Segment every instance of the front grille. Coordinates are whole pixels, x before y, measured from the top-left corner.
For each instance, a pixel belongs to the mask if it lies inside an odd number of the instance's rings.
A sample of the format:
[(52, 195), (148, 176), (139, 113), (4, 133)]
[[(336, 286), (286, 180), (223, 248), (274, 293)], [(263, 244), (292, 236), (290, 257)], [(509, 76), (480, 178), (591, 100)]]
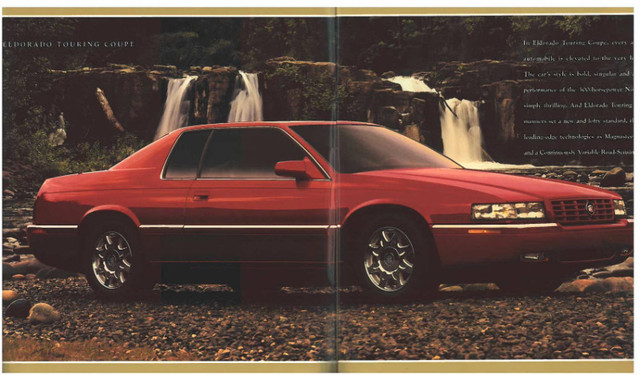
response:
[[(575, 225), (601, 223), (613, 222), (615, 219), (613, 203), (611, 199), (583, 199), (579, 200), (560, 200), (551, 202), (554, 215), (557, 222), (566, 225)], [(595, 211), (591, 216), (587, 211), (587, 206), (588, 202), (594, 203)]]

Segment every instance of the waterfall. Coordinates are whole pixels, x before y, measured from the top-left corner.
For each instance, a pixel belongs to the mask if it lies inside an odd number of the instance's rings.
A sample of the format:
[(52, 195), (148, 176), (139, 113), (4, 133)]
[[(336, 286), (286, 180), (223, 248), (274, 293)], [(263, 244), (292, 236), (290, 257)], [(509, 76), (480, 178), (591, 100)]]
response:
[[(477, 168), (483, 168), (497, 163), (484, 163), (487, 161), (492, 161), (490, 156), (482, 149), (482, 134), (479, 121), (478, 109), (476, 103), (468, 100), (460, 100), (456, 98), (445, 100), (451, 111), (443, 103), (440, 107), (440, 119), (442, 138), (444, 148), (443, 153), (447, 156), (459, 163)], [(387, 79), (390, 81), (401, 85), (403, 91), (420, 92), (427, 92), (438, 93), (436, 90), (431, 88), (422, 81), (414, 77), (402, 76), (398, 76)]]
[(387, 79), (387, 80), (401, 85), (402, 91), (419, 92), (436, 92), (436, 90), (432, 89), (423, 81), (413, 77), (405, 76), (397, 76)]
[(198, 77), (194, 76), (187, 76), (189, 77), (177, 79), (169, 79), (167, 90), (167, 94), (163, 113), (154, 138), (157, 139), (170, 132), (183, 126), (188, 125), (190, 102), (187, 98), (188, 89), (192, 81)]
[(479, 120), (478, 109), (475, 102), (467, 100), (460, 100), (456, 98), (445, 100), (450, 109), (441, 104), (440, 111), (440, 118), (442, 137), (444, 149), (443, 153), (447, 156), (456, 161), (463, 164), (468, 163), (483, 162), (482, 135)]
[(262, 121), (263, 117), (262, 97), (259, 91), (258, 76), (256, 73), (247, 73), (240, 71), (240, 77), (237, 78), (234, 90), (234, 98), (231, 103), (230, 112), (228, 118), (228, 122)]

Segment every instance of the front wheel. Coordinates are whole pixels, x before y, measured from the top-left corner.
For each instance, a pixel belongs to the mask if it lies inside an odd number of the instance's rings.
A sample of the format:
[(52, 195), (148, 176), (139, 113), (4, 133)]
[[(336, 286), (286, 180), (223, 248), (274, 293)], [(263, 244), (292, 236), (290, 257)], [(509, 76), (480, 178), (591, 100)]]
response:
[(99, 225), (91, 231), (86, 240), (85, 273), (88, 283), (99, 296), (105, 298), (120, 298), (131, 295), (145, 284), (142, 276), (145, 268), (143, 261), (138, 253), (138, 239), (137, 233), (125, 224), (117, 222), (109, 222)]
[(356, 240), (358, 250), (352, 261), (360, 276), (360, 283), (371, 295), (388, 300), (398, 299), (409, 296), (433, 296), (437, 289), (436, 277), (437, 265), (433, 250), (429, 245), (426, 235), (418, 224), (400, 215), (386, 215), (375, 217), (363, 226)]

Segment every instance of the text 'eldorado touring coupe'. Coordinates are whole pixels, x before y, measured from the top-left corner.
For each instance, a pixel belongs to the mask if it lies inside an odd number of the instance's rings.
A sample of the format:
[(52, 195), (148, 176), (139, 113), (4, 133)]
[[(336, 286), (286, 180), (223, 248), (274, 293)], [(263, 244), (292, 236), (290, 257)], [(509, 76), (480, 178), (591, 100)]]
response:
[[(263, 122), (195, 126), (179, 129), (153, 143), (108, 170), (47, 179), (36, 197), (33, 225), (28, 227), (29, 246), (38, 259), (47, 264), (84, 273), (93, 289), (101, 296), (116, 297), (169, 280), (197, 282), (225, 281), (236, 287), (256, 287), (278, 282), (286, 285), (339, 283), (345, 285), (359, 284), (375, 296), (394, 298), (415, 293), (432, 294), (441, 282), (493, 281), (506, 290), (554, 290), (565, 277), (582, 268), (621, 262), (632, 254), (632, 220), (627, 218), (621, 196), (603, 189), (574, 183), (469, 170), (423, 145), (382, 126), (345, 122)], [(245, 273), (261, 275), (248, 284)]]

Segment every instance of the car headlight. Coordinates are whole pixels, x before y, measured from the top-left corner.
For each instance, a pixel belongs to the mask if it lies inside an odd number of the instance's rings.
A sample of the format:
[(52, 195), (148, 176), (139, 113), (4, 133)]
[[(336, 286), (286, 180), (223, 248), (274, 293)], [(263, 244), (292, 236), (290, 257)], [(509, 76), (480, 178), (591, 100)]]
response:
[(626, 216), (626, 209), (624, 201), (620, 199), (621, 200), (615, 199), (617, 200), (613, 200), (614, 212), (615, 216)]
[(545, 218), (545, 211), (543, 202), (523, 202), (521, 203), (504, 203), (482, 204), (473, 204), (471, 208), (471, 216), (473, 220), (499, 220), (522, 219), (541, 219)]

